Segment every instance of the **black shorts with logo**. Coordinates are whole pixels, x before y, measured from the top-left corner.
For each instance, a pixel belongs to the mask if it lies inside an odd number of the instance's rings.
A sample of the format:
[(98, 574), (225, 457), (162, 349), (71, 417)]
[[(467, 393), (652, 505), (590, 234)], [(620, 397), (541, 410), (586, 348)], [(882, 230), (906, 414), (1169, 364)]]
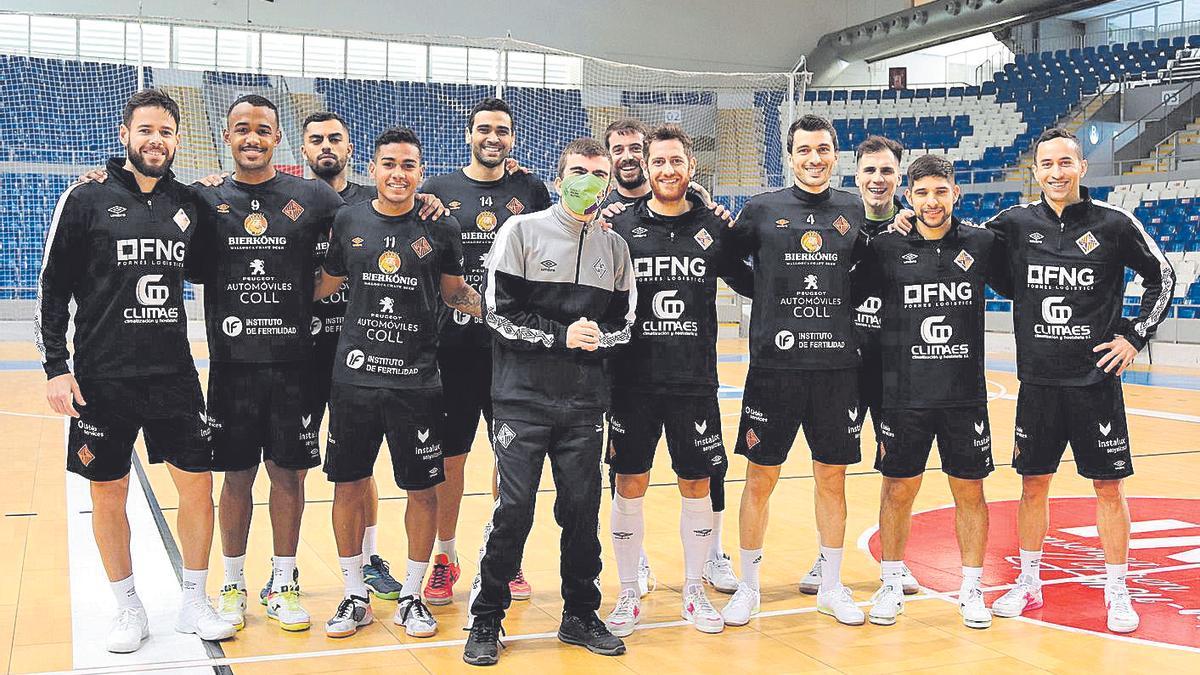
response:
[(87, 405), (75, 405), (81, 416), (70, 421), (67, 455), (67, 469), (92, 481), (112, 481), (126, 476), (130, 471), (134, 443), (139, 432), (143, 433), (150, 463), (166, 462), (188, 472), (210, 471), (212, 460), (203, 398), (197, 374), (193, 371), (189, 373), (115, 379), (79, 380), (80, 391)]
[(934, 441), (936, 440), (943, 472), (952, 477), (967, 480), (977, 480), (986, 477), (994, 468), (991, 451), (991, 440), (987, 406), (981, 405), (920, 409), (886, 409), (880, 416), (880, 436), (877, 442), (875, 468), (888, 478), (911, 478), (923, 474)]
[(255, 468), (262, 460), (270, 460), (281, 468), (299, 470), (312, 468), (320, 464), (318, 435), (320, 423), (306, 405), (306, 380), (312, 376), (311, 363), (257, 364), (213, 362), (210, 367), (208, 386), (208, 419), (212, 434), (214, 471), (235, 471)]
[(678, 477), (687, 480), (699, 480), (723, 475), (727, 465), (727, 458), (721, 435), (721, 414), (716, 395), (686, 395), (652, 394), (614, 391), (608, 415), (609, 445), (607, 460), (617, 474), (632, 475), (647, 473), (651, 469), (658, 442), (665, 430), (672, 468)]
[(747, 374), (736, 453), (745, 456), (753, 463), (765, 466), (777, 466), (784, 463), (801, 425), (814, 461), (831, 465), (850, 465), (861, 461), (860, 438), (862, 421), (858, 388), (858, 368), (817, 371), (786, 371), (752, 368)]
[(443, 450), (446, 457), (460, 456), (469, 452), (477, 431), (481, 414), (485, 420), (490, 442), (493, 415), (491, 400), (492, 363), (490, 347), (481, 348), (473, 345), (464, 345), (457, 348), (439, 349), (437, 355), (443, 390), (444, 422), (442, 433)]
[(334, 382), (331, 393), (329, 434), (327, 438), (324, 470), (331, 482), (350, 482), (372, 477), (382, 442), (386, 438), (392, 462), (395, 481), (398, 487), (407, 490), (421, 490), (433, 487), (445, 480), (440, 432), (442, 421), (441, 395), (435, 390), (403, 390), (361, 386)]
[(1070, 443), (1079, 475), (1094, 480), (1114, 480), (1133, 475), (1131, 452), (1120, 379), (1110, 377), (1090, 386), (1074, 387), (1021, 384), (1018, 397), (1013, 458), (1013, 466), (1020, 475), (1044, 475), (1056, 472), (1066, 447)]
[(324, 340), (317, 343), (314, 348), (311, 372), (308, 377), (303, 378), (305, 409), (307, 413), (312, 415), (312, 427), (319, 430), (325, 414), (330, 395), (334, 362), (336, 355), (336, 341)]

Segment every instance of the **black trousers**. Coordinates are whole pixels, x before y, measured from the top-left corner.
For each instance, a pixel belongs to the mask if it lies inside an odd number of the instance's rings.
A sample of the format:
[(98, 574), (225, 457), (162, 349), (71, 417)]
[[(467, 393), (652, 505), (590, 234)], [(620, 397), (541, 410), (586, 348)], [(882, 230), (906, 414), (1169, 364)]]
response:
[(602, 600), (598, 580), (601, 569), (601, 547), (598, 535), (598, 518), (602, 477), (600, 465), (603, 442), (602, 418), (598, 413), (594, 422), (581, 426), (577, 424), (540, 424), (496, 418), (493, 424), (493, 444), (499, 472), (499, 496), (491, 521), (485, 528), (479, 577), (473, 586), (470, 607), (472, 616), (503, 615), (512, 601), (508, 583), (520, 569), (525, 544), (533, 523), (536, 497), (545, 460), (549, 456), (556, 491), (554, 513), (556, 521), (562, 529), (560, 544), (560, 574), (564, 611), (573, 614), (585, 614), (599, 609)]

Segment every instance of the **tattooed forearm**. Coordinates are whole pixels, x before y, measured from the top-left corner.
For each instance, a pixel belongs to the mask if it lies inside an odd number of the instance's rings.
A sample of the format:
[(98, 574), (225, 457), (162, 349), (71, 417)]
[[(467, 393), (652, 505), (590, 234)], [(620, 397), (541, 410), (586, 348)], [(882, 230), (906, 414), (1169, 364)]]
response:
[(446, 304), (450, 307), (470, 316), (477, 317), (481, 317), (481, 297), (479, 293), (469, 285), (464, 284), (461, 288), (457, 290), (446, 299)]

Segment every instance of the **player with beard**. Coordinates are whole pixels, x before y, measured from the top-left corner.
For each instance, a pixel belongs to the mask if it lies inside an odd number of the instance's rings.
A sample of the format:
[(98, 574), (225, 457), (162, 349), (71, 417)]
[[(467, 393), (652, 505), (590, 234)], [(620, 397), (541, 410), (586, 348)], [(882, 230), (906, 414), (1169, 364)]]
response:
[(205, 284), (204, 302), (211, 362), (208, 385), (209, 423), (213, 433), (213, 469), (226, 472), (219, 505), (225, 573), (219, 612), (239, 629), (244, 623), (246, 600), (244, 562), (252, 511), (252, 489), (260, 463), (264, 463), (271, 481), (270, 508), (274, 549), (272, 587), (267, 599), (267, 616), (287, 631), (306, 630), (310, 624), (309, 614), (301, 607), (294, 563), (304, 502), (303, 480), (307, 470), (319, 464), (320, 453), (311, 415), (305, 404), (305, 379), (312, 374), (312, 301), (314, 254), (319, 236), (328, 231), (343, 200), (325, 183), (278, 172), (270, 162), (281, 137), (277, 107), (262, 96), (250, 94), (236, 99), (229, 108), (224, 136), (237, 167), (231, 179), (218, 187), (197, 187), (204, 224), (197, 278)]
[(651, 132), (646, 140), (652, 196), (612, 219), (613, 230), (627, 241), (637, 277), (639, 306), (629, 346), (609, 359), (614, 382), (609, 417), (610, 446), (607, 461), (617, 475), (611, 518), (612, 540), (622, 591), (606, 624), (616, 637), (629, 636), (640, 619), (639, 555), (645, 535), (643, 504), (656, 447), (665, 427), (667, 443), (682, 498), (680, 531), (686, 563), (682, 616), (704, 633), (723, 631), (723, 619), (704, 594), (703, 581), (728, 594), (738, 589), (728, 558), (712, 561), (713, 539), (721, 533), (714, 523), (714, 511), (723, 507), (716, 495), (710, 496), (710, 484), (725, 473), (727, 460), (720, 432), (721, 416), (717, 400), (716, 345), (718, 328), (715, 304), (718, 277), (750, 296), (754, 273), (724, 243), (729, 231), (722, 220), (703, 206), (687, 199), (687, 188), (696, 165), (691, 138), (676, 125), (664, 125)]
[[(515, 142), (515, 125), (510, 107), (500, 98), (484, 98), (469, 112), (464, 139), (471, 149), (471, 162), (460, 170), (427, 180), (421, 188), (450, 206), (461, 227), (464, 276), (473, 288), (479, 289), (484, 277), (483, 261), (499, 231), (511, 216), (545, 210), (552, 204), (545, 183), (533, 173), (506, 171), (506, 164)], [(433, 568), (423, 595), (430, 605), (446, 605), (453, 601), (453, 586), (461, 574), (455, 544), (457, 523), (463, 492), (465, 463), (482, 414), (490, 437), (492, 416), (491, 395), (491, 336), (481, 321), (458, 311), (443, 311), (439, 329), (438, 360), (442, 381), (446, 417), (442, 439), (445, 462), (445, 481), (438, 486), (438, 533), (434, 551)], [(521, 570), (509, 585), (513, 600), (528, 600), (532, 592)], [(493, 498), (498, 495), (493, 471)]]
[[(105, 645), (113, 653), (134, 652), (149, 636), (148, 616), (135, 589), (126, 506), (133, 446), (140, 429), (143, 434), (151, 464), (165, 462), (179, 493), (178, 530), (182, 555), (182, 603), (175, 629), (209, 640), (227, 639), (236, 631), (209, 606), (205, 590), (214, 523), (210, 450), (206, 435), (204, 403), (187, 336), (183, 294), (184, 271), (199, 218), (189, 190), (175, 180), (170, 168), (178, 145), (179, 106), (162, 90), (137, 91), (125, 104), (119, 134), (127, 156), (108, 160), (107, 169), (113, 181), (72, 184), (58, 201), (47, 236), (35, 318), (35, 338), (47, 377), (47, 400), (56, 413), (71, 417), (66, 468), (90, 481), (93, 533), (118, 609)], [(67, 332), (72, 298), (76, 302), (74, 375), (68, 364)]]
[(745, 625), (758, 610), (760, 602), (759, 574), (770, 497), (801, 425), (812, 454), (816, 486), (815, 507), (820, 546), (821, 581), (817, 595), (817, 609), (845, 624), (862, 625), (866, 617), (839, 578), (846, 522), (845, 469), (861, 459), (859, 444), (858, 355), (851, 303), (850, 272), (865, 251), (864, 206), (860, 196), (830, 187), (837, 160), (837, 137), (830, 121), (808, 114), (791, 124), (786, 142), (796, 182), (792, 187), (756, 196), (749, 201), (732, 229), (732, 242), (753, 259), (755, 299), (752, 307), (750, 357), (736, 452), (747, 457), (747, 482), (740, 502), (741, 584), (723, 612), (726, 625)]
[(436, 359), (438, 307), (444, 305), (472, 316), (479, 316), (479, 294), (463, 280), (459, 224), (452, 217), (430, 225), (417, 218), (415, 197), (423, 171), (420, 141), (410, 129), (392, 128), (378, 136), (370, 171), (376, 182), (376, 199), (343, 209), (335, 221), (328, 255), (324, 261), (318, 297), (331, 294), (349, 279), (345, 327), (339, 339), (331, 402), (331, 416), (324, 470), (335, 486), (333, 511), (335, 536), (345, 587), (344, 599), (325, 627), (329, 637), (347, 637), (373, 620), (362, 572), (362, 501), (384, 437), (388, 442), (396, 484), (407, 492), (408, 562), (394, 620), (411, 637), (430, 637), (438, 626), (419, 596), (436, 534), (437, 485), (444, 480), (440, 427), (443, 414), (440, 377)]

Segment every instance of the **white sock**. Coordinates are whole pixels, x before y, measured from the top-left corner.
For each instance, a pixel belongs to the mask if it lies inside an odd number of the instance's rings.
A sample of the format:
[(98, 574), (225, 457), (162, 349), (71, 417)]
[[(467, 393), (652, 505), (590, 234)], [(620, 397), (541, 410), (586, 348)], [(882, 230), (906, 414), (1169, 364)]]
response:
[(184, 603), (190, 600), (200, 599), (203, 600), (206, 596), (206, 582), (208, 569), (194, 570), (183, 567), (182, 572), (181, 586)]
[(1042, 555), (1042, 550), (1032, 551), (1027, 551), (1023, 549), (1019, 549), (1019, 553), (1021, 566), (1021, 574), (1029, 577), (1033, 579), (1036, 585), (1040, 585), (1040, 563)]
[(820, 546), (820, 554), (822, 558), (822, 573), (819, 591), (823, 592), (835, 590), (841, 585), (840, 576), (843, 548), (832, 548), (824, 546)]
[(713, 512), (712, 529), (712, 536), (710, 542), (708, 554), (708, 560), (721, 560), (724, 555), (724, 551), (722, 545), (722, 532), (724, 511)]
[(124, 579), (114, 582), (109, 582), (119, 609), (130, 608), (142, 608), (142, 604), (136, 592), (134, 581), (134, 577), (132, 574)]
[(244, 573), (244, 567), (246, 555), (236, 556), (235, 557), (223, 556), (224, 576), (224, 586), (234, 585), (241, 590), (246, 590), (246, 585)]
[(1128, 564), (1111, 564), (1105, 563), (1107, 577), (1106, 584), (1106, 588), (1122, 588), (1126, 586), (1126, 577), (1128, 568)]
[(962, 574), (962, 579), (960, 587), (960, 593), (976, 588), (980, 588), (983, 567), (976, 567), (962, 566), (961, 570)]
[(343, 576), (345, 591), (344, 597), (357, 596), (365, 598), (369, 598), (362, 571), (362, 554), (338, 558), (340, 568)]
[(429, 564), (428, 561), (416, 562), (418, 561), (408, 560), (405, 578), (400, 593), (401, 598), (408, 596), (418, 597), (420, 593), (423, 580)]
[(281, 592), (284, 586), (292, 585), (296, 567), (296, 556), (275, 556), (273, 559), (273, 565), (272, 592)]
[(456, 538), (453, 537), (447, 540), (441, 540), (439, 537), (435, 542), (434, 554), (445, 554), (450, 563), (456, 563), (458, 559), (456, 551)]
[(372, 556), (377, 554), (376, 539), (377, 541), (377, 524), (370, 526), (366, 526), (364, 530), (363, 543), (363, 560), (369, 562)]
[(743, 549), (740, 549), (741, 580), (745, 583), (752, 589), (757, 591), (760, 589), (759, 570), (763, 557), (763, 549)]
[(610, 521), (614, 553), (617, 564), (618, 576), (622, 590), (632, 590), (638, 593), (638, 570), (644, 536), (643, 498), (624, 498), (619, 493), (614, 495)]
[(701, 582), (706, 555), (710, 548), (710, 541), (713, 535), (712, 525), (713, 517), (710, 498), (706, 496), (699, 498), (689, 498), (683, 497), (680, 518), (680, 534), (683, 546), (685, 567), (685, 587)]
[(881, 563), (881, 579), (884, 584), (890, 584), (898, 588), (902, 586), (902, 578), (904, 574), (904, 562), (901, 560), (892, 561), (884, 559)]

